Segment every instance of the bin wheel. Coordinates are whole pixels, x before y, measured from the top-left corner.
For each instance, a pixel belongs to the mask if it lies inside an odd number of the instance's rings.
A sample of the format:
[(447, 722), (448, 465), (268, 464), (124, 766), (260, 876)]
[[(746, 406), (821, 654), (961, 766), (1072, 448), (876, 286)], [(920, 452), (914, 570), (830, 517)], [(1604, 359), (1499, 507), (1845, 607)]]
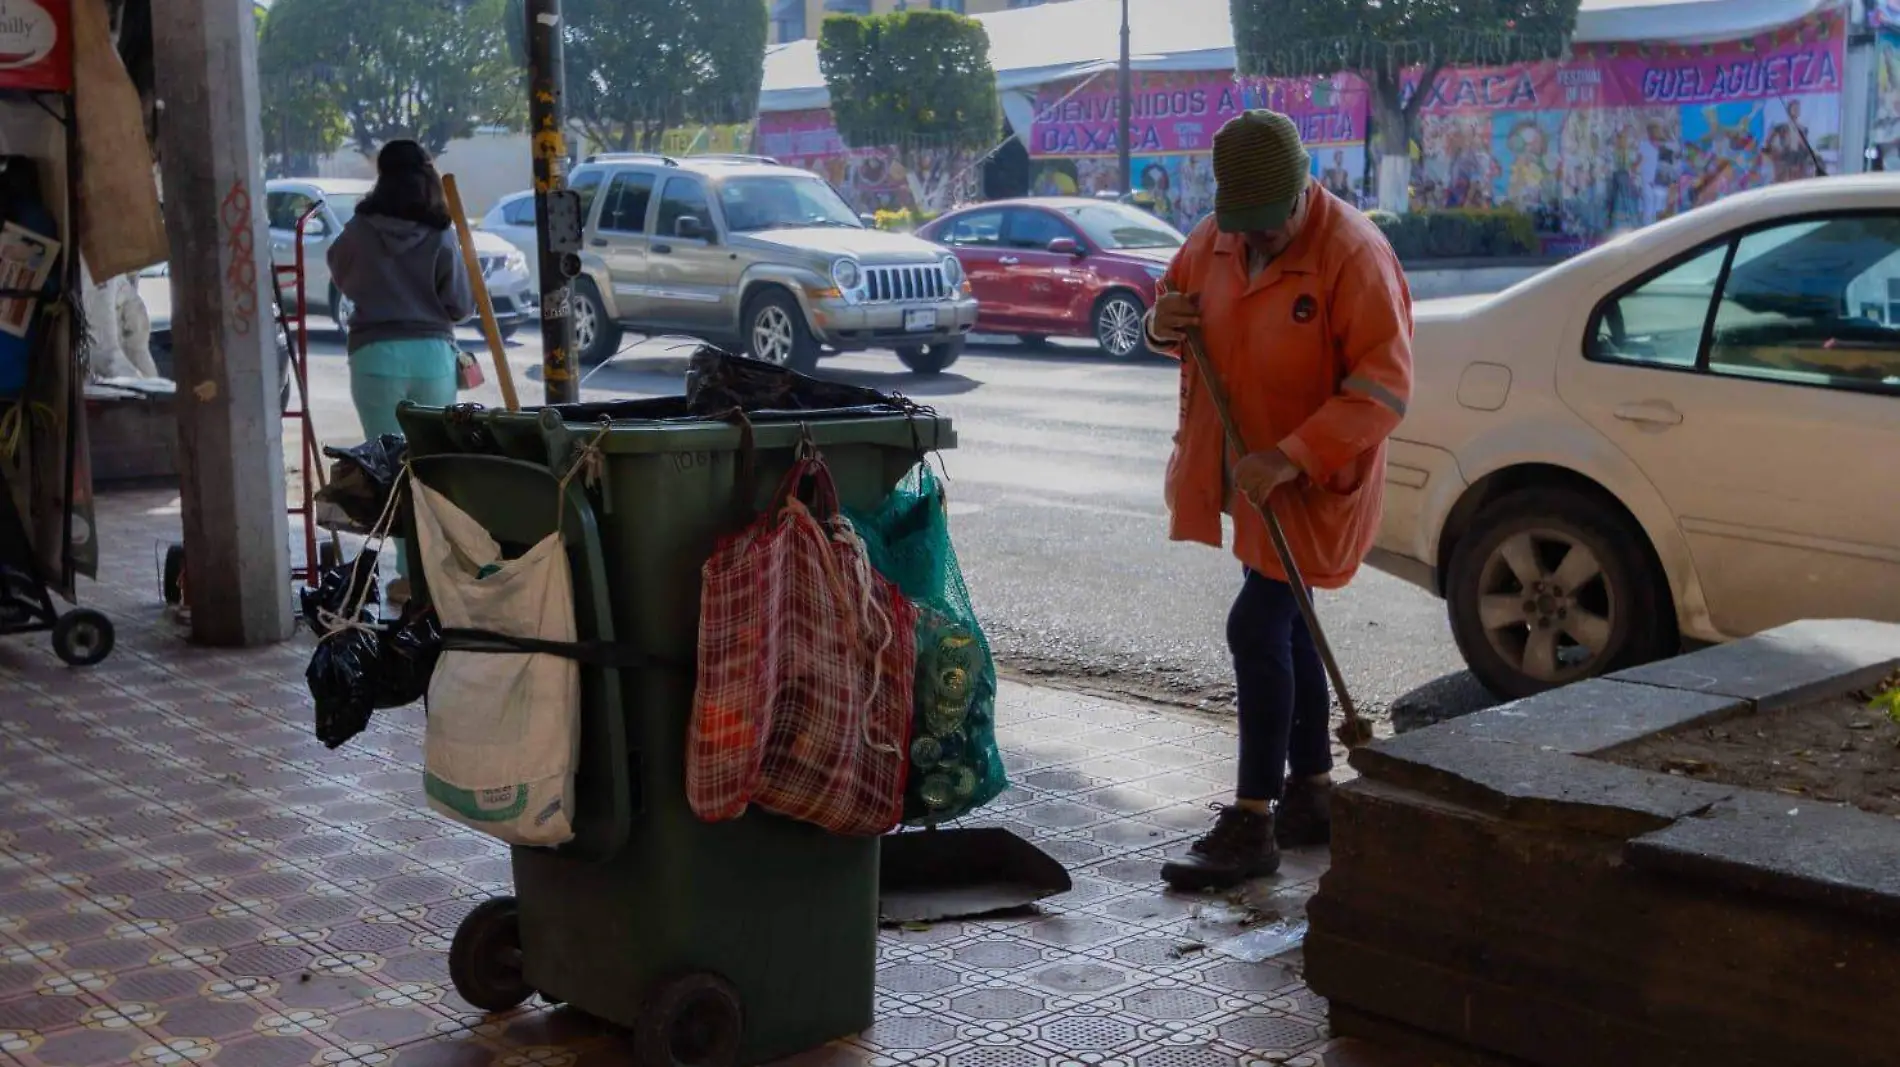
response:
[(116, 640), (115, 629), (110, 619), (100, 612), (89, 609), (77, 609), (59, 617), (52, 633), (53, 650), (60, 659), (70, 666), (82, 668), (96, 666), (111, 654)]
[(162, 593), (165, 604), (176, 607), (182, 603), (184, 594), (185, 550), (183, 544), (173, 544), (167, 547), (164, 558), (162, 577)]
[(483, 902), (460, 923), (451, 943), (449, 965), (451, 981), (457, 992), (472, 1006), (489, 1013), (505, 1012), (519, 1006), (535, 993), (523, 976), (518, 904), (514, 897), (496, 897)]
[(653, 991), (634, 1031), (635, 1061), (642, 1067), (732, 1067), (737, 1061), (743, 1030), (743, 1009), (737, 992), (728, 982), (712, 974), (692, 973), (664, 982)]

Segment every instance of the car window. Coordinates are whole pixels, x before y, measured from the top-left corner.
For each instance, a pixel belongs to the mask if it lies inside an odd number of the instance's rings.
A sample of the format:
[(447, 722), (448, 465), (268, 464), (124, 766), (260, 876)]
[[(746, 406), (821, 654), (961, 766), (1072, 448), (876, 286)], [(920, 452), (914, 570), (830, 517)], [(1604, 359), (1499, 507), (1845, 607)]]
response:
[(1610, 301), (1598, 312), (1591, 340), (1591, 357), (1611, 361), (1644, 363), (1683, 369), (1696, 368), (1704, 330), (1728, 247), (1727, 240), (1700, 252)]
[(630, 234), (644, 233), (655, 180), (653, 174), (642, 172), (622, 172), (615, 177), (607, 193), (599, 226), (600, 230)]
[(295, 231), (298, 221), (314, 203), (313, 198), (301, 192), (278, 191), (267, 193), (267, 216), (269, 228), (278, 230)]
[(575, 172), (569, 183), (569, 190), (578, 195), (580, 216), (584, 229), (592, 220), (592, 209), (605, 177), (605, 172), (599, 169), (583, 169)]
[(1714, 373), (1846, 388), (1900, 388), (1900, 316), (1895, 316), (1895, 296), (1900, 293), (1900, 214), (1811, 219), (1748, 233), (1739, 240), (1716, 310), (1707, 366)]
[(1059, 238), (1076, 239), (1077, 235), (1071, 227), (1055, 216), (1044, 211), (1029, 209), (1015, 209), (1008, 212), (1004, 244), (1012, 249), (1035, 250), (1046, 250), (1050, 243)]
[(1178, 248), (1185, 243), (1185, 236), (1166, 221), (1150, 213), (1118, 204), (1091, 204), (1062, 208), (1061, 213), (1080, 227), (1095, 246), (1110, 249)]
[(1002, 211), (977, 211), (954, 218), (944, 229), (939, 240), (946, 245), (969, 247), (997, 247), (1001, 242), (1003, 215)]
[(772, 176), (728, 178), (719, 184), (719, 196), (728, 231), (738, 233), (793, 227), (819, 227), (862, 228), (862, 224), (849, 206), (827, 182), (814, 176)]
[(709, 230), (712, 225), (708, 201), (703, 187), (698, 180), (680, 176), (668, 177), (663, 190), (656, 230), (659, 235), (676, 236), (679, 219), (690, 216), (696, 218)]
[(534, 226), (536, 222), (535, 215), (535, 199), (531, 196), (524, 196), (508, 202), (503, 209), (503, 218), (506, 224), (513, 226)]

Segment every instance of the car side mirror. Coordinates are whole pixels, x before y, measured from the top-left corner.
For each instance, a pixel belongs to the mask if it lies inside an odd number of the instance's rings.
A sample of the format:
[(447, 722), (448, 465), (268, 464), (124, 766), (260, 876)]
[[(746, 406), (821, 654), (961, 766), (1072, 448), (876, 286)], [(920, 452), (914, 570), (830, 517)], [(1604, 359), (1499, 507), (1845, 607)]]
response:
[(865, 228), (876, 228), (877, 224), (876, 216), (871, 213), (861, 213), (857, 216), (860, 222)]
[(704, 221), (697, 216), (685, 215), (676, 220), (674, 234), (677, 238), (693, 240), (709, 240), (711, 237)]
[(1086, 254), (1080, 243), (1072, 238), (1060, 237), (1050, 241), (1046, 249), (1051, 253), (1061, 255), (1067, 255), (1079, 258)]

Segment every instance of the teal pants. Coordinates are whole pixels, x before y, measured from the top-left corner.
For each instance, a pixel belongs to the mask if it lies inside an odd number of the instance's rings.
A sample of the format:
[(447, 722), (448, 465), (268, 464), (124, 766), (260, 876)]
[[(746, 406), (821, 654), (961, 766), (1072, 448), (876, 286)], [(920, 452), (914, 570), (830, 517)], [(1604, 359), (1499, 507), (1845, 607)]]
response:
[[(425, 406), (445, 407), (455, 403), (458, 390), (456, 345), (446, 340), (404, 340), (373, 343), (350, 353), (351, 394), (366, 440), (389, 434), (402, 434), (395, 414), (399, 403), (408, 399)], [(394, 554), (397, 575), (407, 577), (407, 565), (401, 539), (391, 539), (387, 555)]]

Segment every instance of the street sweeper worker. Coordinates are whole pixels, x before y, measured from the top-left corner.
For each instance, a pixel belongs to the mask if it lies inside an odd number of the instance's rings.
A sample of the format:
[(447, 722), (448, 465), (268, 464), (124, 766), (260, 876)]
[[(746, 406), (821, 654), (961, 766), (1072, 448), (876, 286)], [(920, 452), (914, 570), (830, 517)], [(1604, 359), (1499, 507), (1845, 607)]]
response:
[(1241, 589), (1227, 619), (1227, 638), (1235, 666), (1239, 727), (1238, 779), (1234, 804), (1220, 808), (1213, 829), (1162, 870), (1172, 887), (1187, 890), (1222, 888), (1276, 872), (1281, 850), (1330, 842), (1331, 698), (1322, 660), (1255, 504), (1270, 505), (1284, 528), (1300, 573), (1311, 586), (1337, 590), (1351, 581), (1373, 544), (1381, 518), (1386, 440), (1405, 415), (1412, 379), (1410, 296), (1399, 261), (1380, 231), (1365, 215), (1310, 179), (1310, 160), (1291, 118), (1259, 109), (1230, 120), (1214, 138), (1215, 211), (1196, 228), (1170, 266), (1146, 325), (1151, 347), (1178, 355), (1190, 329), (1197, 329), (1252, 454), (1231, 456), (1214, 406), (1189, 360), (1183, 360), (1177, 435), (1166, 478), (1172, 539), (1222, 546), (1224, 514), (1234, 522), (1234, 553), (1244, 566)]

